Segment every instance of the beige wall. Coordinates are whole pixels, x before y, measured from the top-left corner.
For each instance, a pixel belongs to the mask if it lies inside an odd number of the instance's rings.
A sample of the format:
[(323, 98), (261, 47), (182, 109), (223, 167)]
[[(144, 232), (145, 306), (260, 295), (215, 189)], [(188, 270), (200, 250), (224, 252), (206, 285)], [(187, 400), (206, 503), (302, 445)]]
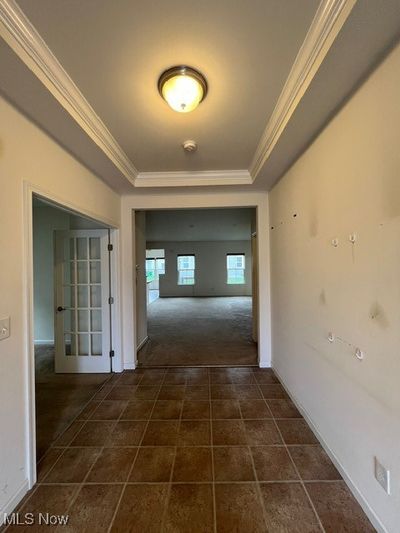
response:
[(120, 225), (120, 198), (90, 172), (5, 101), (0, 99), (0, 241), (1, 267), (0, 288), (0, 317), (11, 316), (11, 337), (0, 342), (0, 516), (23, 494), (29, 474), (28, 469), (27, 417), (28, 411), (28, 334), (26, 320), (28, 303), (26, 297), (26, 243), (24, 237), (26, 218), (24, 211), (24, 180), (28, 182), (43, 193), (63, 204), (76, 207), (79, 211), (113, 225)]
[[(271, 252), (272, 320), (272, 354), (273, 365), (295, 398), (302, 406), (360, 493), (388, 531), (398, 533), (400, 521), (400, 157), (400, 47), (397, 47), (270, 193)], [(388, 497), (374, 478), (374, 455), (390, 470), (392, 477), (392, 495)], [(361, 363), (354, 355), (356, 346), (365, 351), (365, 358)], [(326, 338), (330, 330), (340, 339), (331, 344)], [(354, 245), (348, 241), (353, 232), (358, 239)], [(331, 245), (333, 238), (339, 238), (338, 248)]]
[(33, 261), (34, 269), (33, 273), (34, 287), (34, 338), (35, 342), (50, 343), (54, 342), (54, 232), (57, 230), (70, 230), (70, 217), (68, 213), (62, 210), (51, 207), (41, 207), (33, 208)]

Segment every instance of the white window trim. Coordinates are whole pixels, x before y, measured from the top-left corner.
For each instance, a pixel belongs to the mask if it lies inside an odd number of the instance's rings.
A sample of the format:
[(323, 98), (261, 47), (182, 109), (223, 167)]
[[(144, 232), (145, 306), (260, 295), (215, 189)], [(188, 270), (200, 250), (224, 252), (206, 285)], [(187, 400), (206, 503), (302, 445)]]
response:
[[(246, 254), (244, 253), (227, 253), (226, 256), (226, 284), (229, 285), (245, 285), (246, 283)], [(230, 283), (229, 280), (229, 271), (231, 270), (242, 270), (243, 272), (243, 281), (236, 283)], [(243, 268), (229, 268), (228, 264), (229, 258), (229, 257), (233, 257), (231, 256), (235, 257), (239, 256), (243, 258)]]
[[(178, 254), (177, 257), (176, 261), (177, 269), (177, 285), (180, 286), (194, 286), (196, 282), (196, 265), (195, 254)], [(179, 266), (179, 258), (182, 257), (193, 257), (194, 261), (194, 263), (193, 268), (184, 269), (180, 269)], [(186, 272), (189, 271), (193, 271), (193, 283), (180, 283), (180, 273), (182, 272)]]

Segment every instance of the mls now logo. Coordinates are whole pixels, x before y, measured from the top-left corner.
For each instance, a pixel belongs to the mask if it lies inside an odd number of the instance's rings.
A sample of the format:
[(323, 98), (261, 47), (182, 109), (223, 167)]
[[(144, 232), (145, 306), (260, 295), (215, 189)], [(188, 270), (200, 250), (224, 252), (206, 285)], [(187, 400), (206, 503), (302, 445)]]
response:
[(69, 517), (68, 515), (53, 515), (49, 513), (12, 513), (10, 514), (4, 513), (3, 520), (4, 525), (35, 525), (33, 524), (53, 526), (58, 525), (65, 525), (68, 523)]

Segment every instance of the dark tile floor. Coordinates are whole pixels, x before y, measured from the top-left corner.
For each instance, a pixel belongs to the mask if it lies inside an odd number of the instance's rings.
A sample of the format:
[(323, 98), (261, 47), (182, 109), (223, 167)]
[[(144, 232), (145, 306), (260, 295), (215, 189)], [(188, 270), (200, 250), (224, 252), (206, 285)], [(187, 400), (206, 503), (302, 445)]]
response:
[[(374, 530), (326, 454), (270, 369), (230, 368), (193, 368), (189, 369), (144, 369), (113, 376), (47, 453), (38, 465), (38, 482), (19, 510), (21, 514), (44, 512), (69, 515), (68, 525), (59, 527), (58, 531), (75, 532), (219, 532), (291, 532), (305, 533), (317, 531), (362, 533)], [(22, 527), (8, 527), (8, 532), (26, 530)], [(37, 527), (28, 526), (26, 532), (40, 531)]]
[(40, 459), (55, 439), (65, 430), (100, 387), (109, 379), (110, 374), (56, 374), (54, 370), (54, 345), (35, 345), (35, 378), (37, 458)]

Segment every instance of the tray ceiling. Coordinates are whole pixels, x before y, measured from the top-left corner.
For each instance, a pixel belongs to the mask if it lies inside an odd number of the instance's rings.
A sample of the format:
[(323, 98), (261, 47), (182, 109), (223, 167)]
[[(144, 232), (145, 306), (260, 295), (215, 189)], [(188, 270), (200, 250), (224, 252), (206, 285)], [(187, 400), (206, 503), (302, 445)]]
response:
[[(24, 63), (30, 76), (35, 75), (63, 109), (63, 113), (52, 104), (53, 120), (48, 120), (50, 132), (57, 138), (57, 130), (64, 131), (63, 144), (75, 154), (73, 126), (67, 122), (65, 115), (82, 129), (88, 140), (80, 143), (77, 156), (87, 165), (120, 188), (135, 187), (235, 185), (258, 186), (268, 188), (277, 176), (268, 174), (268, 162), (291, 118), (298, 118), (296, 111), (326, 57), (335, 57), (335, 41), (340, 42), (341, 27), (348, 42), (361, 35), (348, 30), (367, 12), (367, 23), (375, 14), (370, 6), (351, 0), (303, 0), (297, 3), (290, 0), (213, 1), (191, 2), (180, 0), (139, 2), (124, 0), (114, 3), (107, 0), (18, 0), (0, 0), (0, 34)], [(157, 80), (160, 73), (171, 65), (184, 63), (199, 69), (208, 79), (210, 95), (192, 114), (173, 113), (157, 93)], [(375, 40), (381, 53), (395, 37), (395, 28), (389, 28), (389, 21), (400, 17), (395, 2), (387, 1), (388, 14), (380, 14), (385, 23), (376, 32)], [(34, 96), (27, 106), (21, 90), (12, 92), (13, 80), (0, 86), (4, 93), (11, 93), (26, 112), (34, 105)], [(188, 138), (195, 139), (199, 147), (198, 152), (186, 154), (180, 144)], [(342, 79), (341, 90), (325, 107), (338, 105), (344, 89)], [(2, 44), (0, 56), (6, 58), (11, 71), (11, 60)], [(34, 119), (46, 129), (46, 120), (42, 114)], [(328, 117), (325, 109), (324, 117), (319, 117), (313, 131)], [(27, 86), (36, 85), (20, 72), (19, 81), (25, 77)], [(45, 96), (37, 94), (45, 112)], [(300, 145), (306, 145), (311, 135), (300, 140)], [(292, 153), (280, 157), (288, 162)], [(386, 40), (376, 38), (385, 32)], [(299, 146), (298, 131), (294, 144)], [(123, 178), (128, 182), (122, 187)]]

